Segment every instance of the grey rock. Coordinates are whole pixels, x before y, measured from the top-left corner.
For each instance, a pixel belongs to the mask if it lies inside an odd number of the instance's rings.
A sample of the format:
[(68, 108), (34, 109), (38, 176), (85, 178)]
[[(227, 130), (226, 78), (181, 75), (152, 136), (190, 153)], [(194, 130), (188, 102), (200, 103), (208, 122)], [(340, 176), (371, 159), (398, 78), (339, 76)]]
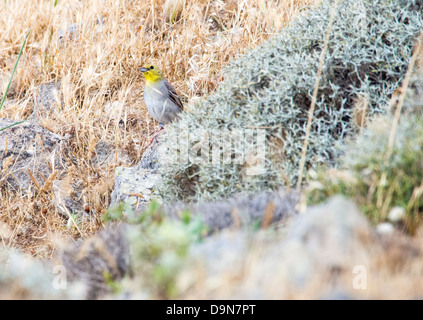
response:
[[(230, 277), (235, 275), (242, 269), (250, 249), (248, 235), (242, 232), (227, 232), (223, 231), (208, 239), (202, 243), (199, 243), (193, 246), (190, 253), (196, 263), (203, 265), (206, 270), (207, 277), (207, 281), (214, 281), (222, 276), (222, 270), (226, 269), (228, 273), (227, 276)], [(229, 269), (228, 266), (232, 266)], [(222, 282), (223, 278), (220, 279)]]
[(125, 234), (128, 226), (123, 224), (113, 224), (108, 226), (95, 236), (85, 241), (81, 240), (66, 248), (61, 254), (59, 258), (60, 263), (67, 269), (67, 279), (71, 282), (78, 282), (83, 283), (86, 289), (82, 298), (89, 299), (95, 299), (112, 292), (110, 282), (120, 280), (129, 273), (129, 249)]
[(259, 227), (266, 223), (269, 225), (273, 223), (282, 221), (297, 214), (297, 212), (295, 208), (298, 202), (298, 198), (296, 194), (280, 189), (280, 190), (267, 192), (263, 191), (256, 194), (239, 194), (226, 199), (196, 204), (187, 205), (182, 202), (164, 205), (163, 209), (167, 216), (176, 218), (179, 217), (180, 212), (188, 210), (194, 217), (199, 216), (201, 220), (208, 228), (211, 233), (225, 228), (234, 227), (251, 226), (255, 224)]
[[(175, 277), (175, 289), (178, 293), (178, 299), (332, 299), (399, 298), (405, 293), (407, 298), (417, 296), (422, 287), (419, 281), (414, 281), (421, 278), (421, 245), (418, 240), (399, 235), (379, 237), (352, 201), (340, 197), (336, 197), (324, 204), (312, 207), (304, 213), (295, 217), (281, 228), (261, 230), (256, 233), (244, 228), (240, 229), (229, 228), (213, 234), (200, 242), (191, 243), (187, 257)], [(79, 298), (92, 299), (109, 297), (122, 299), (151, 298), (148, 288), (143, 287), (143, 273), (141, 269), (130, 269), (138, 264), (130, 254), (131, 250), (145, 240), (136, 225), (112, 224), (91, 238), (73, 243), (65, 249), (57, 260), (56, 267), (65, 269), (69, 287), (81, 290), (72, 289), (45, 296), (55, 298)], [(28, 271), (30, 267), (38, 268), (35, 264), (23, 269), (25, 264), (19, 260), (16, 267), (11, 263), (7, 271), (2, 270), (3, 262), (0, 249), (0, 297), (13, 285), (31, 281), (29, 292), (31, 297), (40, 291), (48, 292), (50, 281), (43, 271)], [(353, 287), (353, 268), (358, 265), (366, 268), (371, 290), (358, 290)], [(114, 294), (109, 283), (119, 283), (121, 294)], [(402, 288), (397, 291), (391, 289), (398, 285)], [(135, 238), (127, 237), (134, 230)], [(259, 197), (258, 203), (264, 200)]]
[[(53, 178), (52, 174), (58, 174), (65, 166), (63, 162), (63, 153), (67, 147), (65, 142), (60, 136), (49, 131), (37, 124), (32, 122), (25, 122), (14, 126), (0, 132), (0, 158), (2, 161), (0, 164), (0, 184), (13, 191), (22, 191), (31, 193), (36, 189), (48, 187), (47, 181), (51, 182)], [(0, 120), (0, 128), (7, 127), (15, 122), (4, 118)]]
[(38, 120), (39, 115), (44, 115), (52, 113), (58, 113), (59, 109), (63, 103), (63, 96), (61, 92), (61, 81), (56, 82), (55, 81), (40, 85), (37, 89), (38, 92), (36, 110), (34, 110), (35, 116)]
[(251, 299), (284, 299), (305, 296), (315, 298), (332, 297), (334, 292), (343, 292), (339, 297), (347, 299), (355, 297), (351, 282), (352, 269), (356, 265), (371, 266), (373, 256), (383, 252), (373, 229), (354, 204), (348, 200), (336, 197), (325, 204), (313, 207), (303, 214), (297, 216), (288, 224), (275, 233), (267, 233), (263, 231), (256, 233), (250, 233), (244, 230), (234, 230), (229, 234), (217, 233), (191, 248), (185, 268), (178, 277), (178, 286), (183, 298), (196, 298)]
[(59, 42), (62, 46), (63, 44), (67, 38), (73, 41), (78, 40), (79, 38), (79, 30), (80, 28), (78, 24), (77, 23), (73, 23), (68, 26), (67, 29), (60, 29), (58, 32), (58, 36)]
[[(69, 271), (71, 281), (82, 280), (87, 284), (89, 298), (97, 298), (96, 293), (106, 294), (110, 293), (110, 289), (105, 283), (103, 275), (105, 271), (113, 275), (113, 280), (117, 281), (130, 272), (128, 247), (132, 246), (136, 248), (140, 237), (142, 237), (136, 225), (120, 224), (104, 230), (98, 235), (90, 239), (78, 242), (63, 252), (60, 259)], [(206, 203), (195, 207), (196, 211), (191, 211), (195, 215), (205, 214), (208, 220), (203, 220), (209, 223), (210, 229), (231, 229), (234, 225), (233, 221), (219, 220), (219, 213), (225, 214), (238, 209), (244, 219), (244, 223), (263, 220), (263, 215), (266, 208), (266, 201), (274, 203), (274, 221), (279, 221), (295, 213), (294, 206), (296, 202), (294, 195), (279, 191), (277, 192), (263, 192), (257, 195), (239, 195), (218, 203), (216, 211), (212, 209), (216, 202)], [(250, 249), (249, 233), (240, 232), (236, 233), (223, 231), (203, 242), (192, 246), (192, 256), (197, 258), (198, 263), (205, 263), (210, 281), (214, 281), (229, 264), (234, 276), (242, 269)], [(124, 286), (129, 298), (133, 298), (143, 291), (140, 287), (134, 286), (134, 282), (130, 281), (129, 287)], [(167, 215), (176, 219), (180, 219), (176, 213), (180, 209), (185, 210), (189, 207), (184, 207), (180, 206), (176, 210), (173, 205), (162, 207)], [(126, 238), (132, 231), (137, 239)], [(225, 278), (219, 278), (219, 281), (226, 281)], [(149, 187), (144, 182), (143, 187)], [(148, 170), (134, 167), (140, 170)], [(132, 255), (132, 260), (136, 257)], [(138, 270), (138, 274), (143, 273)]]
[(148, 203), (153, 196), (157, 196), (156, 187), (157, 183), (160, 178), (160, 176), (147, 169), (143, 169), (138, 166), (132, 167), (117, 167), (115, 173), (115, 182), (113, 191), (111, 195), (111, 208), (120, 202), (124, 202), (127, 204), (131, 205), (133, 210), (138, 211), (146, 207)]
[(154, 171), (158, 169), (158, 151), (159, 139), (155, 138), (152, 143), (146, 151), (144, 152), (140, 162), (139, 165), (140, 168), (145, 169), (153, 170)]
[(130, 157), (125, 151), (118, 149), (107, 142), (100, 140), (96, 145), (94, 149), (94, 153), (90, 160), (94, 167), (106, 167), (110, 165), (114, 165), (120, 163), (125, 163), (127, 164), (132, 163)]
[[(254, 280), (260, 281), (250, 276), (251, 267), (255, 267), (259, 259), (252, 251), (252, 247), (257, 245), (260, 241), (258, 241), (255, 233), (251, 233), (240, 229), (236, 230), (232, 229), (219, 232), (192, 246), (189, 252), (185, 267), (177, 276), (176, 286), (183, 299), (191, 299), (195, 297), (198, 299), (261, 299), (265, 298), (262, 287), (268, 283), (257, 285)], [(275, 269), (280, 268), (279, 258), (274, 266)], [(245, 284), (253, 280), (250, 288), (246, 289)], [(274, 243), (270, 242), (266, 246), (274, 246)], [(259, 246), (263, 249), (267, 247)]]
[(79, 299), (83, 298), (86, 291), (85, 287), (75, 283), (73, 284), (67, 281), (66, 270), (61, 264), (56, 265), (50, 261), (43, 261), (26, 255), (14, 249), (0, 247), (0, 300), (12, 300), (67, 299)]
[(158, 145), (158, 141), (154, 141), (152, 145), (145, 152), (139, 164), (132, 167), (118, 167), (115, 171), (115, 181), (114, 188), (111, 195), (111, 203), (110, 207), (116, 206), (120, 201), (130, 205), (134, 211), (138, 212), (142, 211), (153, 197), (160, 199), (156, 188), (161, 176), (156, 171), (157, 166), (156, 162), (157, 156), (156, 150)]
[[(64, 46), (66, 40), (76, 41), (80, 39), (80, 34), (83, 24), (83, 23), (77, 24), (79, 23), (73, 23), (69, 25), (68, 25), (67, 29), (63, 28), (58, 31), (58, 38), (60, 47)], [(96, 19), (94, 23), (95, 23), (96, 28), (95, 29), (95, 33), (98, 34), (102, 32), (103, 30), (103, 26), (106, 20), (106, 19), (103, 15), (100, 19)]]
[[(376, 234), (367, 220), (352, 201), (337, 196), (331, 199), (327, 203), (312, 207), (307, 212), (295, 219), (289, 227), (286, 238), (281, 247), (274, 251), (275, 256), (279, 256), (284, 265), (280, 271), (294, 286), (301, 287), (312, 279), (316, 271), (325, 272), (336, 272), (347, 269), (351, 270), (355, 263), (365, 265), (369, 263), (368, 244), (376, 241)], [(269, 268), (271, 267), (273, 256), (270, 260)]]

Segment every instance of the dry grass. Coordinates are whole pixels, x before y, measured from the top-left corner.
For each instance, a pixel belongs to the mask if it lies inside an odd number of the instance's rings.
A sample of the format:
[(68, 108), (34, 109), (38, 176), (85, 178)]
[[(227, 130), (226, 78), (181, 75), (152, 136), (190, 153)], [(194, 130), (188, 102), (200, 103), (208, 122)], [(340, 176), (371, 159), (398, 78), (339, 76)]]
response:
[[(184, 98), (191, 103), (214, 90), (223, 77), (222, 67), (246, 49), (256, 46), (282, 28), (300, 11), (318, 0), (192, 0), (137, 0), (127, 1), (95, 0), (91, 1), (59, 0), (55, 8), (51, 0), (10, 0), (0, 2), (0, 94), (4, 93), (4, 84), (9, 77), (26, 32), (32, 29), (5, 105), (0, 116), (17, 120), (26, 119), (31, 113), (36, 102), (37, 88), (41, 84), (60, 80), (63, 94), (63, 106), (52, 115), (40, 114), (40, 122), (45, 128), (62, 135), (68, 134), (71, 151), (77, 162), (69, 162), (66, 174), (69, 181), (84, 180), (83, 198), (88, 209), (95, 213), (95, 219), (80, 222), (81, 233), (73, 227), (67, 228), (65, 218), (59, 215), (53, 203), (51, 190), (33, 196), (12, 194), (0, 189), (0, 223), (10, 231), (2, 240), (3, 245), (16, 246), (37, 257), (50, 257), (57, 246), (57, 238), (88, 236), (101, 228), (101, 216), (108, 208), (115, 166), (133, 164), (142, 157), (143, 146), (154, 129), (154, 122), (148, 115), (142, 99), (143, 80), (137, 69), (146, 63), (159, 64), (167, 78)], [(93, 167), (88, 160), (94, 155), (94, 148), (98, 141), (105, 141), (118, 150), (126, 151), (130, 160), (124, 163), (117, 162), (101, 167)], [(59, 29), (67, 30), (73, 23), (79, 27), (74, 39), (68, 34), (59, 42)]]
[(390, 133), (387, 152), (386, 157), (386, 162), (389, 161), (392, 154), (393, 146), (394, 146), (396, 129), (398, 125), (399, 119), (404, 101), (406, 92), (409, 84), (410, 77), (417, 59), (418, 59), (422, 44), (423, 40), (423, 32), (421, 32), (416, 42), (415, 48), (406, 73), (403, 83), (400, 89), (401, 93), (399, 97), (399, 100), (396, 106), (393, 123), (392, 122), (392, 127)]
[(323, 48), (320, 57), (319, 65), (316, 77), (316, 80), (313, 92), (312, 101), (309, 109), (307, 122), (306, 133), (302, 150), (301, 157), (299, 165), (299, 169), (297, 185), (296, 189), (298, 194), (300, 192), (303, 175), (304, 167), (306, 159), (306, 155), (308, 146), (312, 120), (315, 108), (318, 90), (325, 58), (328, 46), (328, 43), (333, 22), (337, 11), (338, 1), (336, 0), (334, 3), (326, 32), (325, 37)]

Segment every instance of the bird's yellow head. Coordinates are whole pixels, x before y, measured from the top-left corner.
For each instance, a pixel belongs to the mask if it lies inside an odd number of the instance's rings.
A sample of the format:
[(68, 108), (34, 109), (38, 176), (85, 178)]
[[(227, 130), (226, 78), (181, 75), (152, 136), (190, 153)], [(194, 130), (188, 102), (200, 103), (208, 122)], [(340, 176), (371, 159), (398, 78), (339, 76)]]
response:
[(139, 71), (143, 72), (144, 75), (146, 80), (146, 84), (150, 84), (154, 83), (163, 79), (163, 77), (162, 73), (159, 68), (153, 65), (148, 65), (139, 69), (141, 70)]

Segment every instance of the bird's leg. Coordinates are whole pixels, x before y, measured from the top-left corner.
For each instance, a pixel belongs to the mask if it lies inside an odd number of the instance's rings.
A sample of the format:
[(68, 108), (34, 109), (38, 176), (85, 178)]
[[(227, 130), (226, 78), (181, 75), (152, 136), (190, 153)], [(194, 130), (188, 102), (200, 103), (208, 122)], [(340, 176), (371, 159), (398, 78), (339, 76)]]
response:
[(159, 128), (154, 134), (150, 142), (144, 149), (145, 150), (149, 148), (147, 147), (151, 147), (150, 146), (154, 141), (158, 134), (164, 129), (164, 125), (163, 124), (159, 122)]
[(164, 125), (163, 124), (159, 122), (159, 128), (156, 132), (153, 137), (153, 139), (164, 129)]
[(151, 140), (148, 145), (143, 149), (146, 150), (151, 146), (154, 141), (154, 139), (155, 139), (158, 132), (156, 132), (153, 136)]

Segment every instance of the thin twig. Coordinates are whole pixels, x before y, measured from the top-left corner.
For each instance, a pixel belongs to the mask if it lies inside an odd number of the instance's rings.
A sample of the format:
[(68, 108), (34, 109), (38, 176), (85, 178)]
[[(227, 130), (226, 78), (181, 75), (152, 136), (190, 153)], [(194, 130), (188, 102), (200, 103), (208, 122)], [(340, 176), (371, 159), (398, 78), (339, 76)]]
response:
[(415, 49), (410, 62), (400, 91), (401, 93), (399, 97), (392, 125), (388, 142), (388, 147), (386, 155), (386, 162), (388, 162), (392, 154), (394, 143), (396, 130), (401, 112), (411, 74), (413, 68), (420, 50), (423, 39), (423, 30), (419, 36), (416, 44)]
[(261, 226), (263, 230), (264, 229), (267, 229), (270, 225), (273, 219), (274, 213), (276, 207), (274, 203), (271, 200), (266, 206)]
[(333, 7), (325, 37), (323, 50), (322, 50), (320, 58), (319, 66), (317, 74), (312, 98), (312, 102), (309, 111), (308, 116), (308, 120), (306, 130), (306, 134), (304, 142), (300, 161), (299, 170), (299, 175), (297, 183), (297, 190), (298, 194), (300, 191), (302, 180), (306, 155), (311, 127), (317, 96), (321, 75), (326, 54), (331, 30), (336, 12), (338, 4), (338, 0), (336, 0)]

